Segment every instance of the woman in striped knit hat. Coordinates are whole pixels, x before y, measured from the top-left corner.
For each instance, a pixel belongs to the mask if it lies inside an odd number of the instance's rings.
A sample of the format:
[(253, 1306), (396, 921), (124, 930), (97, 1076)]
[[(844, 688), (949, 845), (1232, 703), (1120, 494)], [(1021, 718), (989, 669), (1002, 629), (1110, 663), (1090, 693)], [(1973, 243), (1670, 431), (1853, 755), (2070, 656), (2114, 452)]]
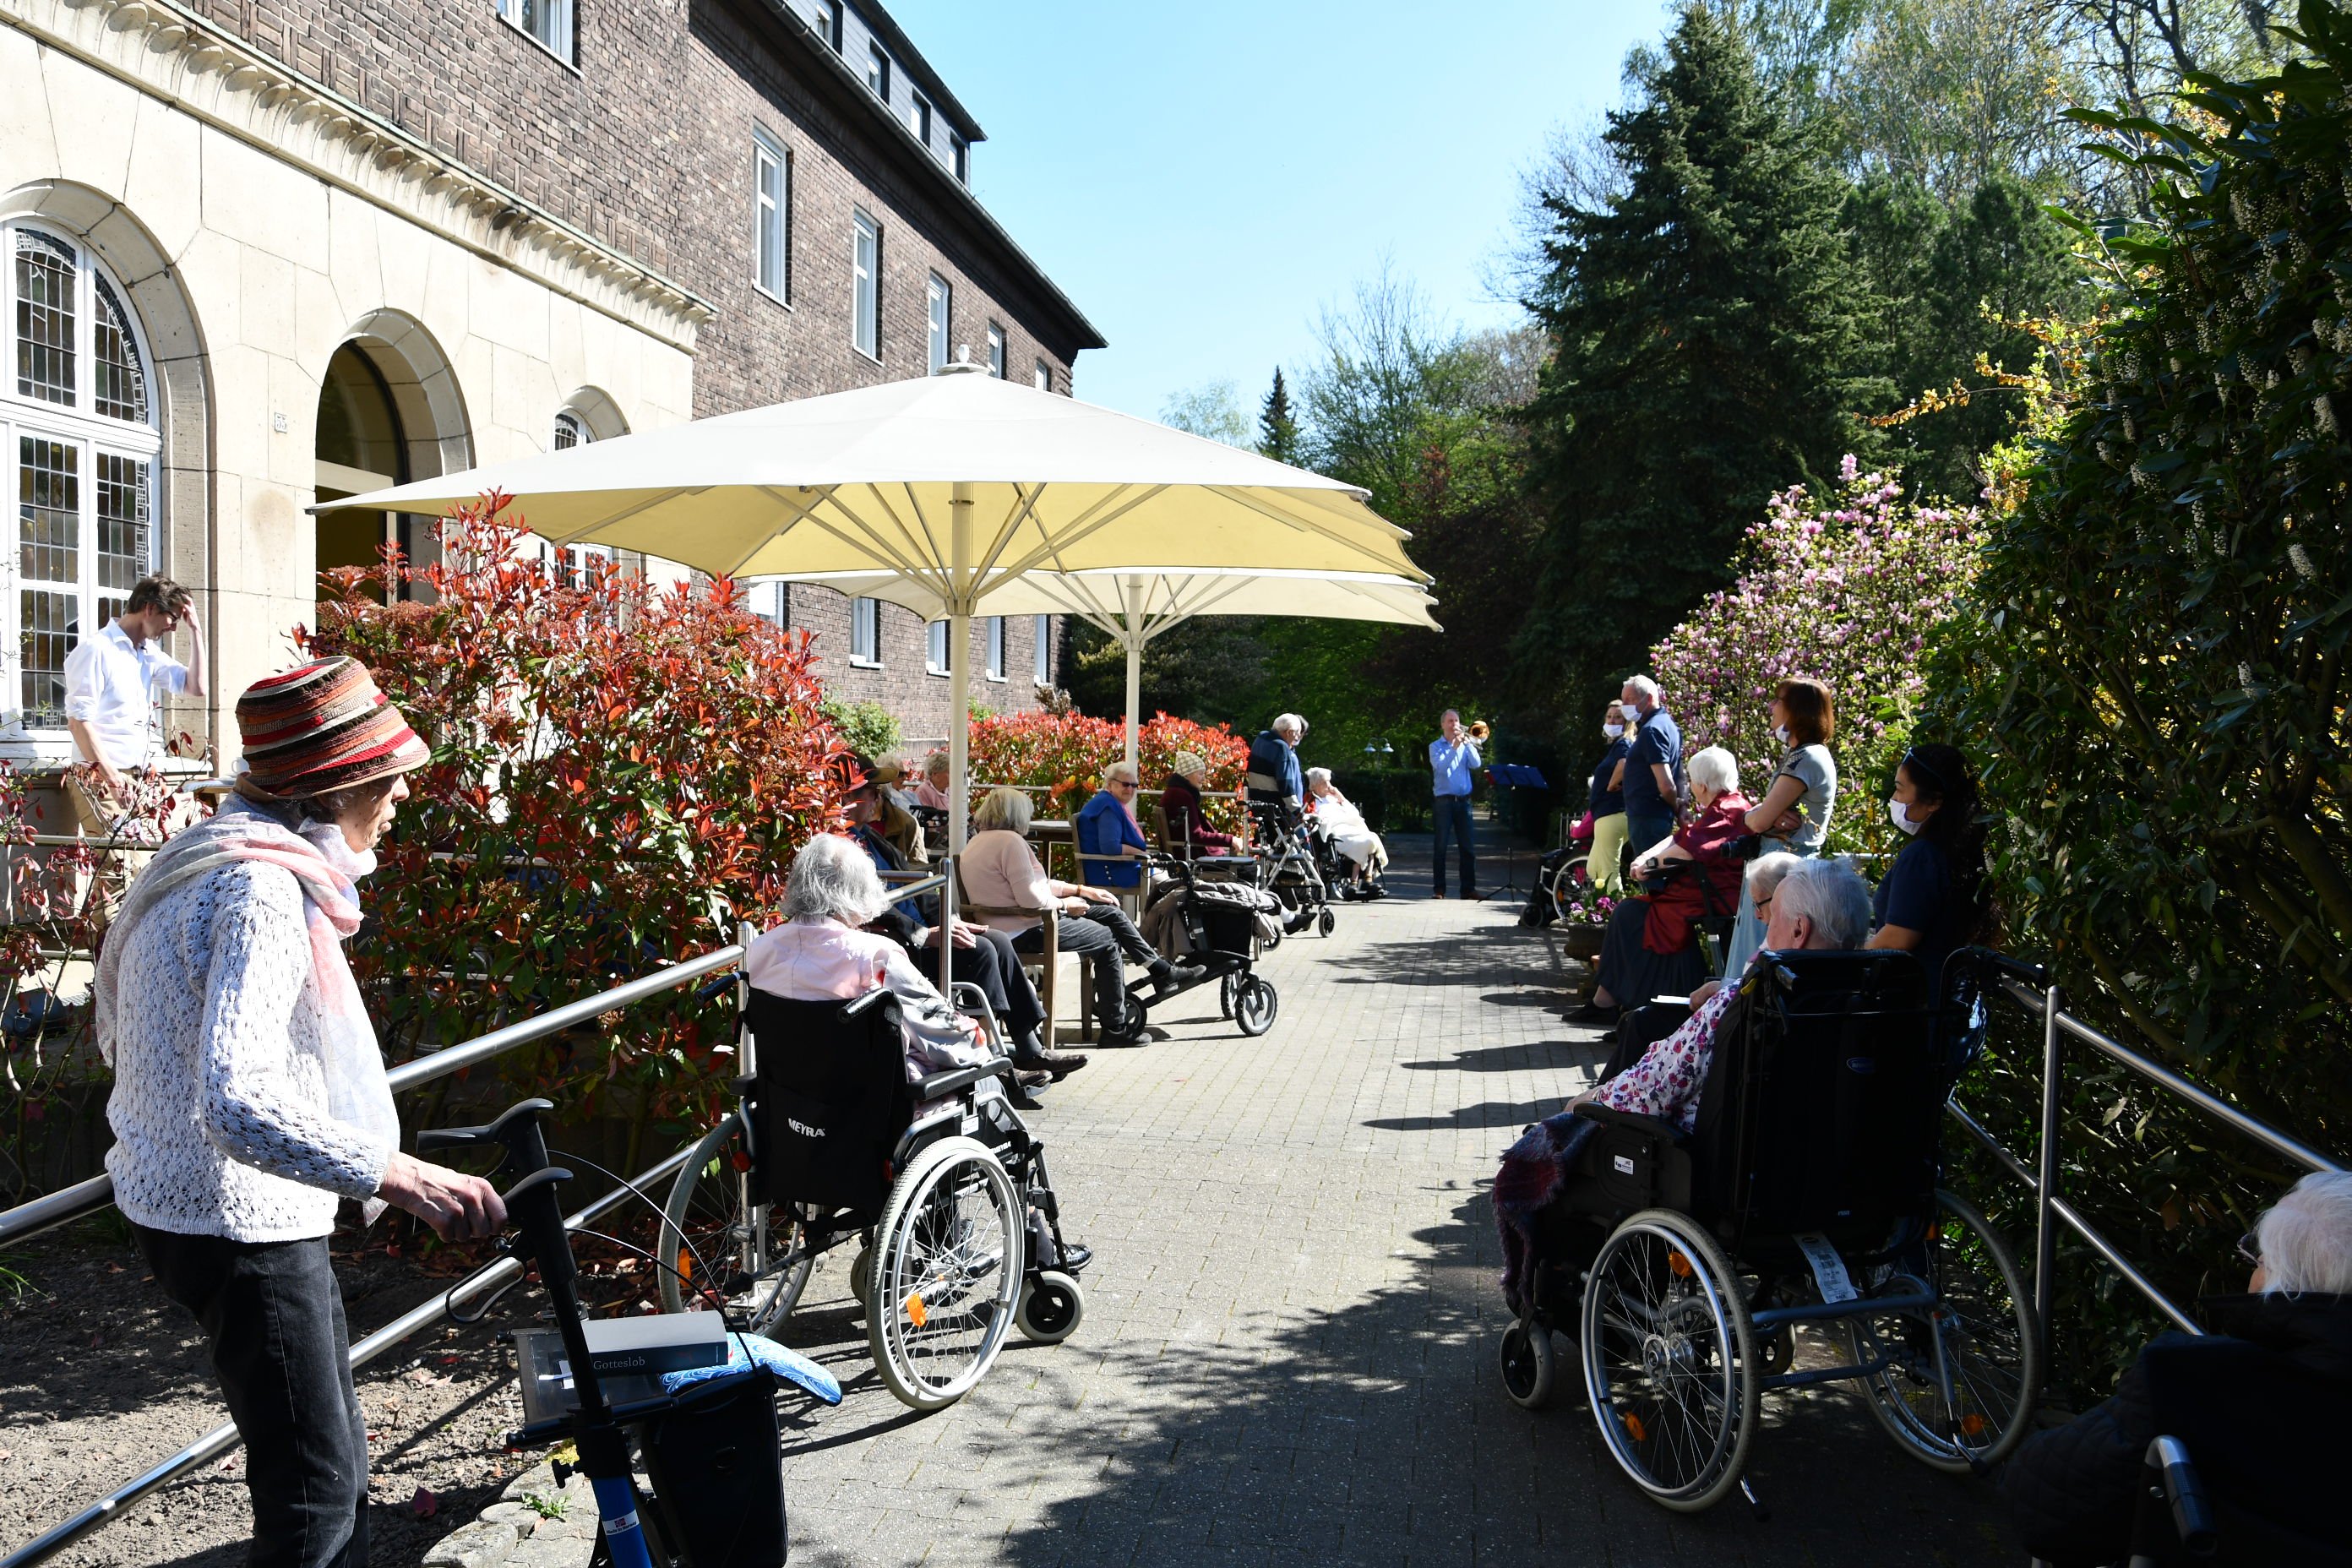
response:
[(178, 834), (137, 877), (102, 948), (95, 989), (97, 1035), (116, 1075), (107, 1113), (117, 1141), (106, 1159), (118, 1203), (164, 1292), (199, 1320), (226, 1402), (251, 1454), (246, 1470), (256, 1520), (250, 1562), (271, 1568), (353, 1568), (367, 1562), (365, 1426), (347, 1367), (348, 1333), (326, 1242), (343, 1198), (358, 1201), (369, 1220), (391, 1203), (455, 1240), (488, 1237), (504, 1224), (503, 1205), (488, 1183), (403, 1154), (381, 1054), (341, 948), (361, 921), (355, 884), (374, 868), (373, 849), (429, 752), (358, 662), (333, 658), (256, 682), (236, 704), (246, 763), (235, 794), (214, 816)]

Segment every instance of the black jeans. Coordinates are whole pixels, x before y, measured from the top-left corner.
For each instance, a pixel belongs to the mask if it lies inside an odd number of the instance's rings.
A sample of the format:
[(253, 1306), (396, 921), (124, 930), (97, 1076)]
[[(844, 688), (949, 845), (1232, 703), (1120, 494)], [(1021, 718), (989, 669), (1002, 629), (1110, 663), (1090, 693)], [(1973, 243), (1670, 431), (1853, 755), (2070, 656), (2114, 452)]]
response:
[[(1116, 903), (1093, 903), (1084, 915), (1062, 915), (1057, 938), (1059, 951), (1094, 957), (1097, 1016), (1115, 1019), (1124, 1016), (1126, 979), (1122, 957), (1148, 966), (1160, 960), (1160, 955), (1143, 939), (1125, 912)], [(1043, 925), (1029, 928), (1013, 940), (1020, 952), (1034, 953), (1044, 951)]]
[(1461, 894), (1465, 898), (1476, 893), (1475, 843), (1468, 795), (1441, 795), (1433, 797), (1433, 812), (1434, 840), (1433, 862), (1433, 889), (1441, 898), (1446, 893), (1446, 855), (1449, 835), (1458, 842)]
[[(1022, 1054), (1019, 1042), (1033, 1037), (1044, 1021), (1044, 1009), (1021, 964), (1010, 936), (994, 929), (982, 928), (972, 948), (954, 948), (951, 957), (952, 979), (979, 988), (1008, 1034), (1007, 1045), (1017, 1058)], [(908, 946), (906, 950), (925, 976), (936, 983), (938, 973), (938, 948)]]
[(255, 1568), (362, 1568), (368, 1561), (366, 1430), (348, 1367), (348, 1332), (326, 1238), (258, 1244), (133, 1227), (135, 1238), (166, 1296), (196, 1316), (226, 1404), (247, 1449), (247, 1474), (255, 1523), (247, 1562)]

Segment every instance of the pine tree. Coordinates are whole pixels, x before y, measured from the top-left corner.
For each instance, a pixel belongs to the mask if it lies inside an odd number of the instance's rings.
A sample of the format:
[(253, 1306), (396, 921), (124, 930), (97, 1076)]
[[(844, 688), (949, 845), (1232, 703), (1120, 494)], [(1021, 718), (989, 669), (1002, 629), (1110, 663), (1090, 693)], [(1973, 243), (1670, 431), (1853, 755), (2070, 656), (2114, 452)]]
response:
[(1282, 370), (1277, 366), (1275, 370), (1271, 387), (1262, 405), (1258, 449), (1262, 455), (1279, 462), (1293, 464), (1297, 461), (1300, 448), (1300, 432), (1292, 410)]
[(1707, 593), (1728, 583), (1735, 547), (1775, 489), (1832, 478), (1843, 453), (1874, 456), (1876, 437), (1857, 417), (1891, 403), (1892, 389), (1867, 363), (1866, 325), (1875, 310), (1840, 222), (1847, 186), (1826, 164), (1816, 129), (1792, 123), (1762, 91), (1748, 49), (1706, 5), (1691, 3), (1643, 78), (1634, 107), (1612, 113), (1604, 137), (1624, 169), (1625, 188), (1597, 211), (1552, 196), (1547, 277), (1530, 304), (1550, 334), (1554, 351), (1528, 411), (1531, 482), (1546, 513), (1541, 585), (1517, 642), (1522, 677), (1575, 712), (1638, 668), (1650, 646)]

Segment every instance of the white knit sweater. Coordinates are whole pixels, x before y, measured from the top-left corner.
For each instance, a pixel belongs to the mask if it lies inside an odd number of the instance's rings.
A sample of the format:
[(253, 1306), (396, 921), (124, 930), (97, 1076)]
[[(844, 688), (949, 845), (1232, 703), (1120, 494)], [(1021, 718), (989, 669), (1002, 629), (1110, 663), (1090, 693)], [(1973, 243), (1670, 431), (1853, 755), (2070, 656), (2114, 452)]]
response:
[(117, 1141), (106, 1158), (119, 1208), (132, 1222), (152, 1229), (257, 1242), (324, 1237), (332, 1229), (340, 1196), (367, 1198), (379, 1187), (394, 1146), (331, 1117), (303, 893), (292, 872), (247, 859), (169, 891), (127, 934), (117, 984), (115, 1081), (107, 1113)]

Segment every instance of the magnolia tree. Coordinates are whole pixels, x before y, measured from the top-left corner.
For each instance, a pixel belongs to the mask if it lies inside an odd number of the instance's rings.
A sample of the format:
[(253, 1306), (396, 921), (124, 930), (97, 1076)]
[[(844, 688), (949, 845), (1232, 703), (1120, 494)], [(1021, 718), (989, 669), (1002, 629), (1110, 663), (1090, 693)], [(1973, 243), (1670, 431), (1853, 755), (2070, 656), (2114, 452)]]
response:
[(1653, 668), (1683, 729), (1686, 752), (1720, 743), (1738, 757), (1746, 793), (1759, 797), (1782, 752), (1771, 736), (1767, 707), (1780, 679), (1802, 677), (1820, 680), (1833, 695), (1843, 806), (1832, 820), (1831, 847), (1839, 849), (1881, 848), (1886, 823), (1868, 803), (1908, 734), (1913, 710), (1923, 692), (1922, 653), (1932, 632), (1949, 616), (1973, 574), (1984, 531), (1980, 511), (1907, 503), (1893, 473), (1860, 473), (1851, 455), (1843, 464), (1838, 492), (1823, 503), (1800, 485), (1769, 499), (1765, 518), (1746, 533), (1735, 584), (1712, 595), (1652, 650)]

